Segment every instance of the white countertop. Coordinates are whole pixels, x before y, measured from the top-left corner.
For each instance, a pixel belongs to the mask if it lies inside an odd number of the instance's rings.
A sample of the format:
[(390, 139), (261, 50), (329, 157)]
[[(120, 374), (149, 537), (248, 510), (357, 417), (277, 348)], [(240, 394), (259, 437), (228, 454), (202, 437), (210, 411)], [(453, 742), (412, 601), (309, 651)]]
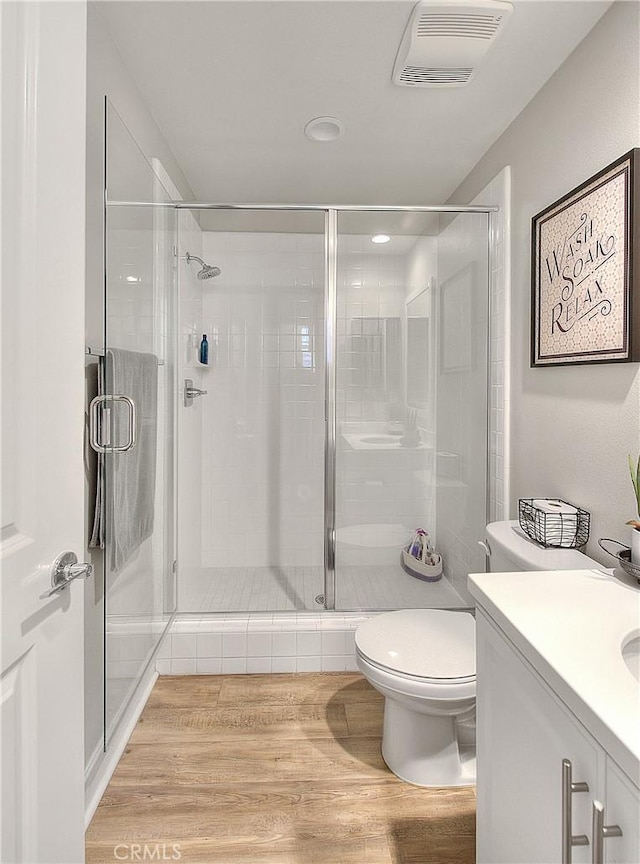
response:
[(611, 756), (636, 784), (640, 786), (640, 686), (627, 667), (621, 653), (623, 643), (634, 630), (640, 636), (640, 585), (618, 570), (614, 576), (594, 570), (470, 574), (469, 589), (477, 604), (498, 626)]

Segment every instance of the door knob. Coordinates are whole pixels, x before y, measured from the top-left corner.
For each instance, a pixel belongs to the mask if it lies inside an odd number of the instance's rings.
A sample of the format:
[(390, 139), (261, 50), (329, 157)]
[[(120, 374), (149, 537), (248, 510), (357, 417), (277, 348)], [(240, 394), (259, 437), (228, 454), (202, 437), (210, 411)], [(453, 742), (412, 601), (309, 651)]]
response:
[(88, 563), (78, 564), (78, 558), (74, 552), (66, 552), (57, 557), (51, 568), (51, 588), (47, 591), (40, 595), (40, 599), (45, 599), (64, 590), (71, 582), (80, 577), (89, 578), (93, 573), (93, 565)]

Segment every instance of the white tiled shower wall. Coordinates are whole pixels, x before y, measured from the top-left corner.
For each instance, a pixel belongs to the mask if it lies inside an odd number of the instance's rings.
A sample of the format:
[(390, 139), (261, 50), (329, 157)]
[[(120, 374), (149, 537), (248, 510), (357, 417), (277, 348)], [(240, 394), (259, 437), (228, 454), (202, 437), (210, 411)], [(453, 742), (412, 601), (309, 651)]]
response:
[[(324, 408), (323, 242), (322, 235), (203, 233), (204, 258), (222, 268), (221, 277), (199, 284), (203, 299), (202, 328), (210, 342), (210, 370), (195, 370), (209, 395), (198, 404), (202, 421), (202, 567), (322, 564)], [(367, 341), (353, 341), (363, 321), (396, 321), (403, 327), (407, 290), (407, 251), (427, 238), (396, 237), (395, 251), (374, 252), (368, 236), (346, 235), (341, 238), (339, 273), (338, 334), (339, 363), (337, 405), (341, 424), (383, 423), (404, 417), (402, 351), (397, 346), (395, 391), (370, 385), (360, 374)], [(377, 523), (435, 526), (430, 484), (411, 484), (427, 454), (414, 452), (410, 471), (390, 463), (387, 477), (378, 476), (385, 460), (377, 451), (374, 471), (371, 458), (346, 451), (337, 476), (338, 524), (342, 526)], [(362, 551), (344, 545), (343, 563), (366, 563)], [(185, 303), (197, 319), (196, 298)], [(433, 257), (435, 238), (429, 238), (429, 252)], [(395, 561), (398, 551), (388, 550)]]
[(186, 263), (186, 252), (202, 258), (202, 232), (193, 215), (187, 211), (179, 211), (179, 232), (178, 271), (180, 298), (179, 308), (178, 381), (178, 410), (179, 426), (178, 458), (178, 548), (181, 581), (201, 569), (202, 507), (200, 488), (202, 481), (202, 466), (203, 398), (196, 399), (188, 410), (183, 408), (181, 393), (185, 380), (189, 378), (198, 389), (208, 389), (208, 371), (197, 365), (197, 349), (202, 333), (203, 283), (196, 279), (199, 265)]
[[(202, 328), (210, 342), (210, 369), (200, 378), (209, 395), (202, 402), (202, 567), (322, 565), (324, 424), (324, 273), (322, 235), (203, 233), (204, 259), (221, 267), (221, 277), (200, 284), (203, 299)], [(347, 235), (341, 238), (339, 270), (337, 411), (340, 424), (386, 423), (404, 417), (402, 352), (399, 344), (393, 361), (398, 375), (393, 388), (372, 385), (362, 378), (362, 363), (368, 344), (354, 333), (365, 321), (396, 321), (403, 327), (407, 289), (407, 251), (421, 238), (396, 237), (395, 252), (372, 252), (369, 236)], [(338, 525), (434, 523), (429, 485), (411, 483), (428, 453), (414, 453), (410, 470), (392, 463), (384, 475), (384, 455), (353, 453), (346, 447), (337, 475)], [(344, 546), (342, 563), (366, 563), (362, 551)], [(389, 549), (395, 563), (398, 551)]]
[(337, 382), (336, 403), (338, 422), (387, 422), (391, 419), (403, 420), (404, 416), (404, 401), (402, 367), (402, 352), (399, 344), (391, 354), (389, 322), (402, 322), (405, 310), (407, 254), (418, 238), (407, 236), (396, 236), (387, 244), (375, 246), (368, 235), (343, 234), (338, 237), (337, 284)]
[(208, 396), (202, 400), (202, 563), (203, 567), (290, 565), (320, 565), (323, 559), (324, 443), (324, 239), (322, 234), (300, 234), (203, 232), (204, 260), (222, 267), (220, 277), (200, 283), (203, 297), (203, 330), (209, 338), (210, 371), (205, 373)]

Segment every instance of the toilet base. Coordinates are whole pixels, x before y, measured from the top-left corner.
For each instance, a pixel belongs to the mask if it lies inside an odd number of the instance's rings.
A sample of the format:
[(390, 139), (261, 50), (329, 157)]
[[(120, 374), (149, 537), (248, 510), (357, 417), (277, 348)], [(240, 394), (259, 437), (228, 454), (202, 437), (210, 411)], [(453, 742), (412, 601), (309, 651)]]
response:
[(442, 787), (472, 785), (476, 783), (475, 748), (459, 748), (456, 732), (454, 716), (440, 716), (415, 712), (398, 701), (385, 697), (382, 754), (385, 762), (392, 772), (402, 780), (422, 787)]

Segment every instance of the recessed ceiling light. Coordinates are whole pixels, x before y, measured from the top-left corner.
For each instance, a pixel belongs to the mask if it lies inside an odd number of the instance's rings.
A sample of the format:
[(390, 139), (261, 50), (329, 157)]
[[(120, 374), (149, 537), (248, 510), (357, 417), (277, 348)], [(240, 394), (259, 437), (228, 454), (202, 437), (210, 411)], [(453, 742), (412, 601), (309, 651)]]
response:
[(390, 241), (390, 236), (385, 234), (376, 234), (371, 237), (371, 242), (378, 244), (382, 244), (386, 243)]
[(125, 281), (132, 283), (137, 283), (141, 280), (137, 277), (133, 276), (127, 276)]
[(311, 140), (321, 142), (325, 142), (334, 140), (341, 136), (344, 132), (344, 126), (342, 122), (336, 118), (326, 116), (324, 117), (318, 117), (313, 119), (306, 124), (304, 131), (306, 136)]

